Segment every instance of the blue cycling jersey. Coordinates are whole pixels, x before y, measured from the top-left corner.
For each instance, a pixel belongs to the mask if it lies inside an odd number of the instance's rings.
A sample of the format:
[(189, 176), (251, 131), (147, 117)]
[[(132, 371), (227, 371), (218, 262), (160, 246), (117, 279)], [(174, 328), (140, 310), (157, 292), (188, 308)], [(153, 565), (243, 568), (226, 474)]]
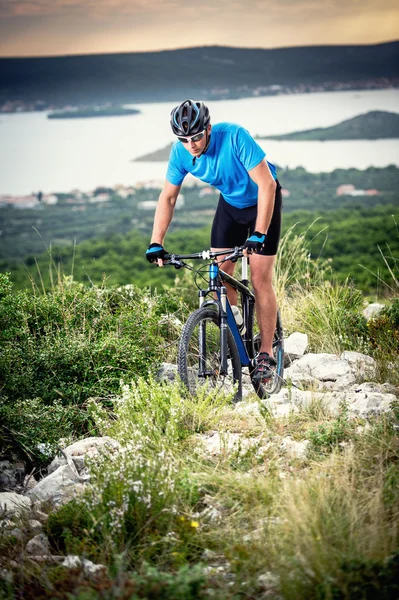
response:
[[(247, 172), (257, 166), (266, 157), (265, 153), (244, 127), (230, 123), (218, 123), (212, 127), (209, 147), (204, 154), (196, 158), (193, 165), (193, 157), (179, 140), (174, 143), (171, 150), (166, 178), (171, 183), (175, 185), (181, 185), (186, 175), (190, 173), (202, 181), (217, 188), (228, 203), (238, 208), (243, 208), (255, 205), (258, 199), (258, 187)], [(274, 179), (278, 178), (275, 166), (267, 161), (268, 166)]]

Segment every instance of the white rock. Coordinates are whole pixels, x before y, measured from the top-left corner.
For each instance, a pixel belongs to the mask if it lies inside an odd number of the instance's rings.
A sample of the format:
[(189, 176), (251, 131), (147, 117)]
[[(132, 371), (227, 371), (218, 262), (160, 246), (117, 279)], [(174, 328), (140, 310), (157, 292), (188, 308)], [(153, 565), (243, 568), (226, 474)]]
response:
[(271, 573), (273, 572), (268, 571), (258, 577), (258, 584), (266, 590), (272, 589), (277, 587), (280, 583), (280, 578), (278, 575)]
[(103, 565), (94, 563), (88, 559), (82, 558), (76, 555), (69, 555), (62, 561), (61, 565), (69, 569), (77, 569), (82, 568), (84, 573), (92, 579), (94, 579), (107, 573), (107, 567)]
[(37, 535), (28, 542), (26, 546), (26, 550), (28, 554), (41, 556), (50, 554), (50, 547), (49, 542), (47, 536), (42, 533)]
[(28, 522), (30, 529), (35, 533), (39, 534), (42, 530), (43, 527), (41, 522), (37, 520), (33, 519), (29, 519)]
[(206, 452), (214, 456), (224, 453), (228, 453), (242, 450), (246, 451), (252, 448), (256, 448), (259, 444), (259, 438), (251, 438), (243, 437), (242, 434), (236, 433), (231, 433), (227, 432), (221, 435), (218, 431), (209, 436), (200, 436)]
[(235, 407), (236, 412), (244, 416), (248, 415), (260, 415), (259, 404), (258, 402), (251, 402), (241, 401), (236, 404)]
[(378, 303), (371, 303), (363, 310), (363, 314), (366, 319), (368, 320), (375, 316), (376, 315), (385, 307), (384, 304)]
[(177, 375), (177, 364), (167, 363), (163, 362), (165, 363), (161, 363), (156, 375), (157, 380), (162, 381), (173, 381), (176, 379)]
[(376, 372), (376, 361), (371, 357), (367, 355), (357, 352), (350, 351), (346, 351), (341, 354), (341, 359), (347, 361), (351, 368), (353, 374), (361, 377), (362, 378), (371, 378), (375, 376)]
[(82, 566), (82, 562), (79, 556), (75, 555), (68, 555), (63, 561), (61, 564), (65, 567), (69, 569), (76, 569), (81, 567)]
[(2, 492), (0, 495), (0, 510), (5, 509), (6, 513), (10, 515), (15, 514), (25, 509), (29, 509), (31, 505), (31, 501), (28, 497), (18, 494), (14, 492)]
[(272, 411), (275, 417), (279, 418), (283, 418), (288, 417), (292, 414), (298, 412), (299, 410), (298, 406), (291, 404), (277, 404), (276, 406), (272, 406)]
[[(100, 437), (85, 438), (70, 445), (64, 449), (64, 453), (73, 460), (76, 467), (79, 471), (84, 465), (84, 458), (87, 456), (91, 457), (97, 454), (101, 449), (114, 450), (118, 450), (120, 447), (120, 443), (108, 436), (104, 436)], [(67, 465), (67, 459), (63, 456), (59, 457), (56, 457), (48, 467), (48, 474), (51, 474), (61, 466)]]
[(281, 440), (280, 448), (286, 452), (290, 456), (294, 458), (305, 458), (307, 453), (310, 442), (309, 440), (305, 440), (301, 442), (294, 441), (289, 435)]
[(58, 469), (40, 481), (38, 483), (28, 494), (33, 500), (48, 501), (52, 501), (56, 504), (60, 504), (73, 496), (75, 491), (79, 490), (78, 485), (79, 482), (74, 473), (67, 464), (58, 468)]
[(24, 538), (23, 533), (21, 529), (15, 527), (10, 531), (10, 535), (20, 540)]
[(293, 332), (288, 338), (284, 340), (284, 346), (285, 364), (288, 366), (294, 360), (299, 358), (303, 356), (308, 346), (308, 335), (303, 333), (297, 332)]
[(311, 376), (321, 381), (335, 381), (339, 378), (351, 374), (350, 366), (347, 361), (340, 359), (337, 355), (323, 353), (325, 354), (314, 354), (306, 355), (297, 362), (303, 361), (303, 365), (308, 369)]
[(350, 374), (340, 377), (334, 382), (323, 382), (324, 387), (330, 386), (331, 391), (345, 391), (349, 389), (355, 383), (356, 379), (355, 375), (351, 372)]
[(348, 406), (350, 413), (354, 415), (364, 417), (386, 413), (390, 411), (392, 403), (397, 398), (392, 394), (382, 394), (377, 392), (371, 393), (362, 393), (357, 392), (348, 394), (347, 398)]
[(92, 579), (95, 579), (102, 576), (108, 572), (107, 567), (103, 565), (99, 564), (95, 564), (91, 561), (82, 557), (82, 564), (84, 573)]

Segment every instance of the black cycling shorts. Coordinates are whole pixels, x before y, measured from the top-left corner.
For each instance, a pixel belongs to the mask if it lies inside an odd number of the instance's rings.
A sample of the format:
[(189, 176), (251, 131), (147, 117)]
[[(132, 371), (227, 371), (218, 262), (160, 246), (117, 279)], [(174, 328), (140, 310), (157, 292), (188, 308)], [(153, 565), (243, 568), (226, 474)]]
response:
[[(221, 194), (213, 222), (211, 233), (211, 248), (230, 248), (243, 245), (247, 238), (254, 232), (257, 214), (257, 205), (241, 209), (235, 207), (226, 202)], [(276, 181), (277, 185), (275, 196), (275, 201), (274, 210), (264, 246), (258, 254), (272, 256), (276, 255), (280, 239), (281, 223), (282, 201), (281, 186), (277, 179)]]

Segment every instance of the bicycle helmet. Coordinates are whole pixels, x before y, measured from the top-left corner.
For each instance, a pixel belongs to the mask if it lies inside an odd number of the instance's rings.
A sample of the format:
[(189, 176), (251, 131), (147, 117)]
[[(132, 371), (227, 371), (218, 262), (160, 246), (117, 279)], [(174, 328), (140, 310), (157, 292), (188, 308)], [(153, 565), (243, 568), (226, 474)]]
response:
[(188, 136), (197, 134), (207, 128), (210, 122), (210, 116), (208, 107), (203, 102), (195, 101), (188, 99), (172, 110), (170, 121), (173, 133), (178, 136)]

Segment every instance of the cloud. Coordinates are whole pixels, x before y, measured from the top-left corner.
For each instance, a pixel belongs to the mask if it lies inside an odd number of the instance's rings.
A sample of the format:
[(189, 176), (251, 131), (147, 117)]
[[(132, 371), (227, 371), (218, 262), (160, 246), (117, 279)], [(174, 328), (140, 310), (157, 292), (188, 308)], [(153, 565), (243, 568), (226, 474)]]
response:
[(202, 0), (198, 2), (187, 0), (0, 0), (0, 55), (7, 56), (102, 52), (146, 51), (189, 46), (211, 45), (215, 44), (246, 47), (267, 47), (343, 43), (375, 43), (397, 38), (397, 22), (399, 10), (396, 0), (351, 0)]

